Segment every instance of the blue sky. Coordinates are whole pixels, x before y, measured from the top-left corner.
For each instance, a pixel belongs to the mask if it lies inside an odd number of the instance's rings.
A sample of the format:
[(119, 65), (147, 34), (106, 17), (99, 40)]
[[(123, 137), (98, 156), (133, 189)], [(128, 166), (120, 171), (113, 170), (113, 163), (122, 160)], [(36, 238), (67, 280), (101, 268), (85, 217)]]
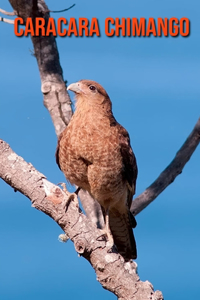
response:
[[(56, 38), (65, 80), (71, 83), (81, 79), (93, 79), (102, 84), (107, 91), (113, 103), (113, 109), (116, 119), (129, 131), (132, 145), (138, 162), (139, 174), (137, 182), (137, 195), (153, 182), (160, 173), (170, 162), (190, 132), (199, 117), (200, 105), (199, 98), (200, 52), (199, 13), (200, 5), (198, 0), (138, 1), (106, 1), (76, 0), (76, 5), (71, 11), (51, 16), (68, 18), (75, 17), (98, 18), (101, 30), (101, 38), (74, 37)], [(117, 299), (114, 295), (102, 289), (97, 281), (93, 270), (84, 258), (78, 258), (72, 243), (62, 244), (57, 239), (62, 230), (47, 216), (31, 207), (30, 201), (20, 194), (15, 192), (1, 180), (0, 185), (0, 298), (8, 300), (15, 299), (19, 300), (68, 299)], [(165, 300), (186, 300), (196, 298), (200, 291), (199, 278), (200, 263), (199, 258), (200, 248), (199, 189), (200, 169), (199, 171), (200, 148), (198, 148), (179, 177), (153, 203), (137, 216), (138, 225), (135, 231), (138, 250), (138, 270), (142, 280), (148, 280), (163, 293)], [(40, 80), (36, 60), (31, 54), (32, 45), (29, 37), (18, 38), (14, 36), (12, 25), (0, 23), (0, 64), (1, 68), (0, 81), (0, 137), (10, 144), (14, 151), (30, 162), (51, 181), (55, 183), (66, 180), (55, 163), (54, 155), (56, 146), (56, 137), (50, 117), (43, 105), (43, 99), (40, 89)], [(104, 20), (108, 17), (146, 17), (168, 17), (175, 17), (189, 17), (191, 25), (191, 33), (189, 37), (165, 38), (106, 37), (104, 33)], [(51, 1), (46, 2), (51, 10), (59, 10), (69, 6), (75, 2)], [(11, 11), (8, 1), (1, 0), (1, 8)]]

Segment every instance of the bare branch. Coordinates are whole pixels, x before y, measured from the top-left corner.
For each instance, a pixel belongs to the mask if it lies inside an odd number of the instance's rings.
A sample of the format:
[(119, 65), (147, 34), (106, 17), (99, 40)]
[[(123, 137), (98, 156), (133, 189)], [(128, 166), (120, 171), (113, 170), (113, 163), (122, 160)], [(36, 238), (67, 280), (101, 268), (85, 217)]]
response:
[(16, 12), (12, 11), (14, 12), (8, 12), (0, 8), (0, 13), (2, 13), (9, 16), (15, 16), (16, 14)]
[(65, 9), (57, 11), (51, 11), (53, 10), (49, 11), (53, 13), (58, 13), (67, 11), (74, 7), (76, 5), (74, 4), (69, 7)]
[(0, 17), (0, 21), (11, 24), (14, 24), (14, 20), (9, 19), (2, 17)]
[(152, 299), (159, 300), (163, 299), (162, 293), (158, 291), (154, 292), (152, 285), (148, 282), (141, 282), (137, 273), (137, 266), (135, 262), (124, 262), (124, 259), (117, 253), (116, 249), (111, 249), (106, 244), (105, 240), (99, 238), (103, 233), (96, 227), (94, 223), (89, 221), (88, 219), (75, 204), (72, 200), (67, 207), (67, 213), (65, 204), (67, 200), (66, 194), (57, 186), (48, 181), (45, 176), (38, 171), (29, 163), (15, 153), (6, 142), (0, 139), (0, 177), (16, 190), (28, 197), (32, 201), (32, 206), (48, 215), (57, 222), (59, 226), (63, 229), (67, 236), (73, 241), (76, 251), (82, 256), (89, 261), (97, 274), (97, 278), (104, 288), (114, 293), (120, 300), (129, 300), (133, 299), (142, 300)]
[(151, 185), (140, 195), (132, 202), (131, 211), (135, 216), (140, 212), (152, 202), (166, 187), (172, 183), (179, 174), (181, 174), (183, 169), (185, 165), (189, 160), (198, 145), (200, 141), (200, 117), (191, 133), (182, 146), (171, 163), (167, 167)]
[[(41, 88), (44, 98), (44, 104), (51, 116), (57, 136), (62, 132), (69, 122), (72, 115), (71, 101), (68, 93), (66, 89), (66, 83), (63, 78), (63, 72), (60, 63), (58, 50), (55, 37), (52, 35), (47, 37), (32, 37), (32, 40), (34, 48), (34, 56), (36, 57), (40, 74), (41, 82)], [(83, 191), (80, 192), (82, 205), (88, 217), (98, 225), (102, 224), (102, 214), (98, 203), (90, 197), (90, 195)], [(14, 10), (25, 20), (33, 15), (32, 9), (32, 0), (26, 1), (9, 0)], [(34, 6), (34, 14), (35, 16), (39, 15), (44, 17), (45, 19), (49, 18), (49, 9), (43, 0), (38, 0)], [(95, 206), (96, 211), (93, 210)]]

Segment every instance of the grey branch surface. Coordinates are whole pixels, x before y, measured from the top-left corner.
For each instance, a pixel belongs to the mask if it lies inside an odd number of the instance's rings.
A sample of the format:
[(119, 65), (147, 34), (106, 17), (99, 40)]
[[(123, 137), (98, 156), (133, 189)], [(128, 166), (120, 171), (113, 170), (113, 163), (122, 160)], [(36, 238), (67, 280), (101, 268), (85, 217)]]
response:
[[(97, 241), (97, 237), (102, 235), (94, 223), (98, 223), (101, 228), (101, 217), (98, 204), (89, 196), (87, 192), (80, 191), (80, 198), (87, 215), (87, 217), (76, 207), (73, 201), (69, 205), (66, 214), (63, 203), (66, 203), (66, 196), (60, 188), (47, 181), (44, 175), (38, 172), (32, 165), (25, 162), (21, 157), (17, 156), (5, 142), (0, 139), (0, 177), (16, 190), (19, 191), (31, 200), (32, 206), (42, 211), (47, 214), (56, 221), (74, 243), (76, 251), (88, 260), (95, 270), (99, 281), (105, 289), (109, 290), (117, 295), (118, 299), (133, 299), (137, 300), (144, 299), (163, 299), (161, 292), (153, 292), (153, 286), (148, 282), (141, 282), (136, 272), (136, 267), (134, 262), (130, 263), (124, 263), (123, 258), (117, 253), (109, 253), (104, 241)], [(63, 74), (59, 59), (59, 54), (54, 36), (44, 37), (32, 37), (34, 52), (37, 61), (41, 79), (41, 88), (44, 98), (44, 103), (50, 114), (58, 137), (69, 122), (72, 115), (71, 102), (70, 98), (66, 90), (66, 84), (63, 78)], [(175, 158), (172, 162), (161, 174), (155, 182), (133, 201), (131, 210), (135, 216), (138, 213), (154, 200), (175, 178), (180, 173), (199, 143), (200, 137), (200, 122), (199, 119), (193, 131), (177, 154)], [(27, 17), (42, 17), (48, 20), (50, 11), (43, 0), (9, 0), (16, 14), (26, 20)]]
[(0, 16), (0, 21), (3, 22), (11, 24), (14, 24), (14, 20), (8, 19)]
[(5, 14), (3, 15), (14, 16), (17, 14), (14, 12), (8, 12), (0, 8), (0, 13)]
[(96, 273), (98, 280), (104, 288), (114, 293), (120, 300), (146, 300), (150, 299), (155, 300), (163, 300), (162, 293), (158, 291), (154, 292), (153, 287), (148, 281), (144, 282), (140, 281), (136, 272), (137, 268), (136, 262), (124, 262), (123, 258), (118, 254), (116, 250), (111, 252), (102, 236), (101, 230), (97, 229), (96, 225), (88, 219), (76, 205), (73, 199), (67, 206), (67, 212), (65, 204), (68, 198), (66, 194), (57, 186), (48, 181), (45, 176), (35, 169), (32, 164), (28, 163), (14, 152), (6, 142), (0, 139), (0, 177), (17, 191), (19, 191), (31, 200), (32, 206), (50, 216), (64, 231), (69, 238), (73, 241), (76, 251), (82, 256), (90, 262)]

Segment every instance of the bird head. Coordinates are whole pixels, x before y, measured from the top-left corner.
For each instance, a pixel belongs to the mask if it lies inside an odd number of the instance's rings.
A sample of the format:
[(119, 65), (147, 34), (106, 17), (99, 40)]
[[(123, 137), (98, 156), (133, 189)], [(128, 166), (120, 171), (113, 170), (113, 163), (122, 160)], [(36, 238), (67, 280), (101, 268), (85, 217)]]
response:
[(90, 80), (81, 80), (77, 82), (70, 84), (67, 88), (67, 90), (72, 90), (75, 94), (76, 104), (76, 108), (80, 105), (90, 105), (95, 106), (104, 105), (107, 101), (111, 106), (111, 103), (108, 95), (104, 88), (98, 83), (94, 81)]

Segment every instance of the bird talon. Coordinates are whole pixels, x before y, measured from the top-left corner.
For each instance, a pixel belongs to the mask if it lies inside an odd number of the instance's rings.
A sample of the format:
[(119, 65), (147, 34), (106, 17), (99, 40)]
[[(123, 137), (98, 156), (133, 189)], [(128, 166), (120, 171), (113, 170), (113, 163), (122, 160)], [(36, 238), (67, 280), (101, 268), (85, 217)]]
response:
[(113, 248), (114, 244), (112, 247), (108, 249), (107, 253), (112, 253), (113, 252)]
[[(99, 236), (98, 236), (96, 240), (99, 241), (103, 241), (107, 242), (108, 239), (107, 236), (106, 232), (104, 232)], [(102, 231), (102, 230), (101, 229), (101, 231)]]
[(79, 208), (79, 204), (77, 195), (74, 193), (69, 193), (69, 192), (65, 195), (67, 195), (67, 198), (64, 200), (63, 205), (64, 209), (65, 207), (65, 212), (66, 212), (71, 201), (74, 201), (77, 208)]
[(57, 185), (62, 187), (62, 189), (65, 193), (66, 194), (68, 195), (72, 193), (69, 193), (66, 187), (66, 184), (62, 182), (58, 183)]
[(104, 241), (106, 242), (106, 246), (110, 247), (112, 250), (112, 248), (114, 245), (114, 241), (112, 236), (108, 231), (107, 233), (106, 229), (101, 229), (99, 230), (103, 233), (97, 238), (97, 241)]
[(74, 202), (77, 208), (79, 208), (79, 204), (78, 197), (76, 193), (72, 193), (69, 197), (70, 202), (71, 201), (75, 201)]
[(59, 185), (62, 187), (63, 191), (67, 196), (67, 198), (64, 202), (64, 205), (66, 212), (70, 202), (73, 201), (74, 201), (77, 208), (79, 208), (78, 196), (77, 196), (80, 189), (79, 187), (74, 193), (71, 193), (67, 190), (66, 185), (66, 184), (61, 182), (61, 183), (56, 184)]
[(105, 229), (101, 229), (99, 230), (103, 233), (95, 240), (100, 241), (105, 241), (106, 243), (106, 247), (108, 248), (107, 253), (112, 253), (117, 251), (116, 248), (115, 244), (114, 243), (113, 237), (110, 236)]

